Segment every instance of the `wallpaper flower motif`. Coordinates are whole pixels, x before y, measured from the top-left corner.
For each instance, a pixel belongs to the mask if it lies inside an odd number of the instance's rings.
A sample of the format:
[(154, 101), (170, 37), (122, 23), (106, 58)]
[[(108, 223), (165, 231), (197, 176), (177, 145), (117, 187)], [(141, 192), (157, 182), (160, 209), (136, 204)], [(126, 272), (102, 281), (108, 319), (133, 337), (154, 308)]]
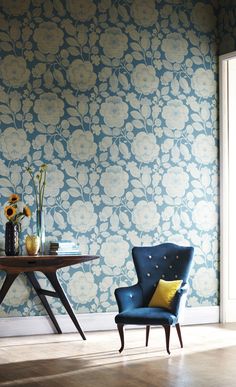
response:
[(120, 28), (112, 27), (113, 28), (108, 28), (105, 32), (101, 34), (100, 43), (100, 44), (103, 48), (104, 55), (105, 55), (110, 58), (119, 58), (123, 57), (124, 53), (124, 51), (126, 51), (128, 47), (127, 42), (128, 44), (128, 39), (126, 35), (122, 32)]
[[(136, 282), (136, 277), (130, 255), (133, 245), (156, 244), (167, 241), (195, 247), (195, 264), (192, 271), (191, 290), (188, 300), (190, 306), (218, 304), (218, 211), (217, 104), (216, 95), (217, 61), (216, 41), (217, 37), (216, 20), (217, 10), (215, 1), (191, 0), (185, 2), (178, 0), (44, 0), (10, 0), (0, 2), (0, 47), (1, 51), (0, 70), (0, 200), (3, 204), (12, 192), (17, 192), (32, 208), (34, 204), (32, 188), (26, 169), (30, 164), (37, 169), (43, 162), (48, 165), (47, 187), (45, 193), (46, 209), (47, 241), (58, 239), (76, 240), (81, 248), (81, 253), (100, 254), (100, 260), (60, 270), (60, 278), (76, 311), (91, 312), (111, 311), (117, 308), (113, 293), (116, 287)], [(32, 315), (44, 313), (35, 294), (24, 280), (18, 280), (17, 291), (4, 304), (2, 315)], [(3, 246), (4, 230), (4, 217), (0, 212), (1, 222), (0, 237)], [(55, 313), (64, 313), (56, 300), (51, 300)], [(35, 218), (23, 232), (32, 233), (35, 229)], [(39, 281), (46, 286), (46, 279), (39, 273)], [(1, 272), (0, 283), (4, 280)]]
[(56, 23), (52, 22), (44, 22), (39, 25), (39, 26), (35, 31), (33, 35), (33, 38), (37, 44), (38, 48), (41, 52), (45, 54), (49, 53), (56, 54), (59, 50), (60, 46), (64, 45), (63, 44), (63, 39), (64, 35), (63, 31), (58, 28)]
[(55, 93), (44, 93), (40, 95), (39, 99), (36, 100), (34, 106), (34, 111), (38, 114), (38, 118), (40, 122), (46, 125), (49, 124), (53, 125), (57, 125), (60, 121), (60, 119), (64, 114), (64, 102), (60, 99), (58, 97)]
[(3, 82), (8, 86), (10, 87), (17, 88), (23, 86), (27, 83), (29, 79), (30, 73), (26, 66), (26, 62), (24, 58), (15, 56), (13, 55), (8, 55), (2, 60), (0, 69)]

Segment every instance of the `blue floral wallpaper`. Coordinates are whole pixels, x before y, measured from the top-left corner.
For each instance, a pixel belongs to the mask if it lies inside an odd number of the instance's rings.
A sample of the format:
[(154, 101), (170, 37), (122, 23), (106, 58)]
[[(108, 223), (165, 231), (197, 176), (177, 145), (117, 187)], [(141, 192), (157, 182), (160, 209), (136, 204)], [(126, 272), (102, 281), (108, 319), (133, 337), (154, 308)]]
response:
[[(217, 1), (175, 0), (45, 0), (0, 0), (0, 7), (0, 200), (1, 204), (0, 223), (1, 248), (4, 247), (5, 221), (3, 207), (10, 193), (17, 192), (32, 209), (33, 217), (23, 224), (22, 243), (25, 235), (35, 232), (35, 206), (31, 183), (26, 168), (30, 165), (37, 170), (42, 161), (48, 165), (48, 177), (46, 191), (46, 232), (47, 242), (58, 239), (78, 241), (82, 253), (99, 254), (100, 260), (60, 270), (59, 276), (76, 312), (105, 312), (117, 309), (113, 293), (116, 287), (135, 283), (136, 277), (130, 253), (132, 246), (157, 244), (168, 241), (184, 245), (192, 245), (195, 249), (195, 260), (191, 278), (191, 289), (188, 299), (188, 306), (218, 305), (218, 132), (217, 109)], [(4, 301), (0, 316), (21, 316), (45, 314), (38, 299), (24, 277), (20, 276)], [(58, 300), (50, 300), (56, 314), (65, 313)], [(40, 283), (47, 287), (47, 280), (39, 273)], [(2, 271), (0, 279), (0, 286), (5, 276)]]

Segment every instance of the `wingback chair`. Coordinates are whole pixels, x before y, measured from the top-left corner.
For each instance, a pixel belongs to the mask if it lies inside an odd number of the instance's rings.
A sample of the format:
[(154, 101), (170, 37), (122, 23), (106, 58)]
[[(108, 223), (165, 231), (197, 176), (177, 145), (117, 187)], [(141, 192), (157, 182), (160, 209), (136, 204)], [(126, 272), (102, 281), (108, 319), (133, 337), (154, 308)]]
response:
[[(115, 296), (117, 301), (119, 312), (115, 318), (121, 341), (120, 353), (124, 348), (124, 325), (128, 324), (137, 325), (146, 325), (146, 347), (148, 344), (150, 326), (160, 325), (164, 327), (166, 340), (166, 350), (170, 354), (169, 346), (170, 330), (170, 326), (175, 326), (177, 331), (181, 347), (183, 347), (179, 318), (182, 308), (185, 304), (188, 287), (188, 279), (193, 257), (193, 247), (187, 247), (181, 246), (171, 243), (165, 243), (157, 246), (145, 247), (134, 247), (132, 250), (132, 255), (138, 279), (138, 283), (132, 286), (119, 288), (115, 290)], [(171, 287), (178, 282), (178, 287), (169, 299), (168, 304), (162, 302), (161, 295), (168, 298), (168, 294), (169, 290), (165, 288), (163, 293), (163, 283)], [(156, 297), (160, 306), (150, 306), (150, 301)]]

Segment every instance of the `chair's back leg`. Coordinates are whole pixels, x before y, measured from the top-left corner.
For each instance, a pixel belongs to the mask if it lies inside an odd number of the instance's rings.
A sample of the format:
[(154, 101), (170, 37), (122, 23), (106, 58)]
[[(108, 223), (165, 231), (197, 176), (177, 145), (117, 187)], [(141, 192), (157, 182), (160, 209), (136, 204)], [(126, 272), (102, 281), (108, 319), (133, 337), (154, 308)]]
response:
[(117, 327), (119, 332), (121, 343), (121, 348), (119, 350), (120, 354), (123, 351), (124, 347), (124, 329), (123, 331), (124, 324), (117, 324)]
[(169, 355), (170, 353), (169, 347), (170, 333), (170, 325), (163, 325), (165, 331), (166, 343), (166, 349), (168, 353)]
[(182, 339), (181, 331), (179, 323), (178, 323), (174, 326), (176, 326), (176, 328), (179, 339), (181, 347), (182, 348), (183, 348), (183, 344)]
[(149, 335), (150, 329), (150, 325), (147, 325), (146, 328), (146, 346), (148, 346)]

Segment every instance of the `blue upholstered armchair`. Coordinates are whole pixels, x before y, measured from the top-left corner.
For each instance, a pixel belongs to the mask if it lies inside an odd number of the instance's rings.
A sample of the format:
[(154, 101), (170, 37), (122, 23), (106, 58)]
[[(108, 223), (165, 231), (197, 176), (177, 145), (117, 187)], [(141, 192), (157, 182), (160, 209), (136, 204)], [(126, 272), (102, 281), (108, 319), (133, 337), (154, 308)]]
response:
[[(124, 333), (123, 328), (125, 324), (146, 325), (146, 347), (148, 344), (150, 326), (161, 325), (164, 327), (166, 340), (166, 351), (170, 354), (169, 346), (170, 330), (170, 326), (175, 326), (177, 331), (181, 347), (183, 346), (179, 321), (179, 317), (182, 307), (186, 300), (186, 295), (188, 288), (188, 279), (193, 257), (193, 247), (186, 247), (180, 246), (170, 243), (165, 243), (157, 246), (147, 247), (135, 247), (131, 250), (138, 279), (138, 283), (134, 286), (119, 288), (115, 290), (115, 295), (119, 309), (119, 313), (115, 318), (121, 341), (120, 353), (124, 348)], [(182, 280), (171, 301), (170, 307), (150, 307), (149, 303), (157, 289), (159, 283), (170, 283), (179, 282), (176, 280)]]

